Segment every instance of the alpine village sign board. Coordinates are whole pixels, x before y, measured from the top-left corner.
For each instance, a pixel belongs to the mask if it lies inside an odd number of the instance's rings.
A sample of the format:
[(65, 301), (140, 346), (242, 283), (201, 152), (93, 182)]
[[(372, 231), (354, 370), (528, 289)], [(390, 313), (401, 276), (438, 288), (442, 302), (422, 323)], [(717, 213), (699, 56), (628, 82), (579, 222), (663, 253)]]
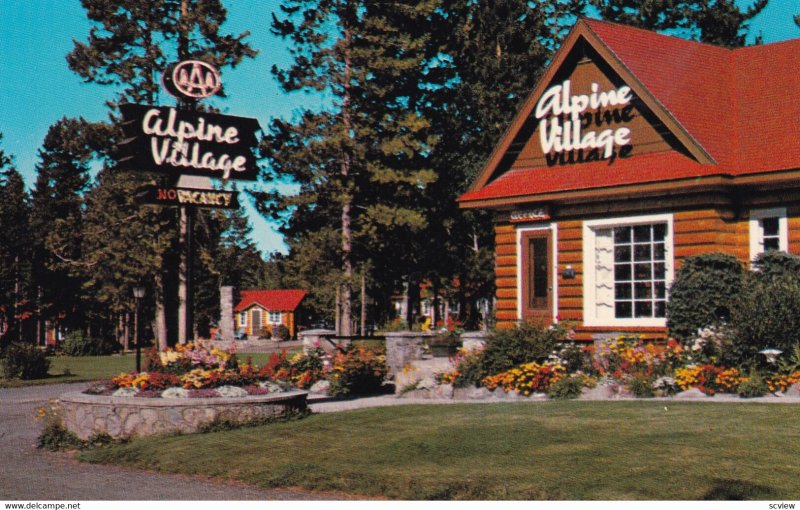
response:
[[(124, 153), (119, 165), (128, 169), (166, 174), (175, 178), (181, 175), (195, 175), (226, 180), (256, 180), (259, 171), (254, 152), (258, 143), (256, 134), (260, 129), (257, 119), (180, 109), (175, 107), (131, 104), (121, 104), (120, 109), (123, 118), (122, 129), (126, 138), (120, 145)], [(207, 63), (197, 60), (189, 60), (170, 65), (165, 72), (162, 81), (165, 89), (176, 97), (191, 102), (216, 94), (221, 86), (218, 71)], [(225, 208), (238, 208), (237, 192), (157, 186), (146, 186), (137, 194), (140, 200), (149, 204)]]

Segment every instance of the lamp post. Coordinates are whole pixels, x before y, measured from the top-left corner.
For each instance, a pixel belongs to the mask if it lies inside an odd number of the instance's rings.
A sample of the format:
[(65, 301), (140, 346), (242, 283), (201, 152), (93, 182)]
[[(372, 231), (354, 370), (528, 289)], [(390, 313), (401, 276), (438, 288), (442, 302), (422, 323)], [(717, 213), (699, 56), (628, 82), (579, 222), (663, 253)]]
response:
[(767, 360), (771, 365), (775, 365), (777, 358), (783, 351), (776, 349), (772, 348), (768, 348), (758, 352), (765, 356)]
[(139, 319), (140, 301), (145, 295), (145, 287), (137, 286), (133, 288), (133, 294), (135, 301), (134, 333), (136, 344), (136, 372), (141, 373), (141, 341), (139, 327)]

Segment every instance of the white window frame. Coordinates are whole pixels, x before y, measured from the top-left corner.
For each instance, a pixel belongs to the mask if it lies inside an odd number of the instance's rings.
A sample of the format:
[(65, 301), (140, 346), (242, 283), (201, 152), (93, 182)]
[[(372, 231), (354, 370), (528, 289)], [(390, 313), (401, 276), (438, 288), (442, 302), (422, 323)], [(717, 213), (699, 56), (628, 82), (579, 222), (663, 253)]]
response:
[[(270, 324), (274, 325), (278, 325), (282, 324), (282, 312), (278, 311), (267, 311), (267, 323)], [(273, 320), (273, 314), (277, 314), (277, 321)]]
[(239, 313), (239, 327), (246, 327), (248, 324), (248, 311), (246, 310)]
[(518, 226), (516, 229), (516, 253), (517, 265), (516, 269), (517, 279), (516, 286), (517, 302), (517, 321), (523, 321), (523, 302), (524, 298), (523, 294), (522, 285), (523, 278), (522, 271), (523, 262), (522, 243), (522, 237), (524, 233), (540, 231), (549, 231), (552, 239), (551, 244), (551, 258), (552, 262), (551, 273), (551, 282), (553, 306), (552, 307), (553, 311), (552, 320), (557, 323), (558, 312), (558, 253), (557, 249), (558, 243), (558, 232), (557, 223), (545, 223), (534, 226)]
[(780, 208), (759, 209), (750, 211), (749, 229), (750, 249), (750, 261), (754, 260), (757, 256), (764, 252), (764, 239), (762, 220), (768, 218), (778, 218), (779, 251), (788, 252), (788, 225), (786, 207), (778, 207)]
[(668, 289), (674, 278), (674, 221), (672, 213), (589, 220), (583, 221), (583, 322), (585, 326), (594, 327), (666, 327), (666, 318), (616, 318), (598, 317), (598, 307), (596, 297), (597, 280), (595, 260), (596, 244), (596, 230), (609, 228), (663, 223), (667, 224), (667, 233), (665, 237), (665, 284)]

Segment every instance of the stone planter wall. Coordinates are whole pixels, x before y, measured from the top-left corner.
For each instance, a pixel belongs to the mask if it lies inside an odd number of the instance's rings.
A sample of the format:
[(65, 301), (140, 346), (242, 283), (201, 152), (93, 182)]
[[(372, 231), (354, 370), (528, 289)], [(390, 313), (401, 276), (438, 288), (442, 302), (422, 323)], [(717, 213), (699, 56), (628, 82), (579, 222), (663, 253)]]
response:
[(489, 333), (485, 331), (470, 331), (462, 333), (460, 337), (463, 349), (470, 351), (474, 351), (483, 349), (489, 336)]
[[(332, 340), (336, 335), (336, 331), (323, 329), (304, 330), (298, 334), (298, 338), (302, 342), (303, 352), (308, 353), (317, 348), (323, 349), (327, 353), (332, 353), (336, 351), (337, 341)], [(349, 344), (349, 341), (340, 341), (341, 345)]]
[(59, 399), (62, 405), (62, 415), (65, 427), (84, 440), (96, 434), (107, 434), (115, 439), (175, 433), (190, 433), (198, 431), (202, 426), (220, 420), (242, 423), (250, 421), (284, 417), (306, 409), (307, 391), (293, 391), (281, 394), (235, 398), (200, 398), (172, 399), (100, 396), (75, 392), (62, 395)]
[(422, 359), (422, 347), (425, 340), (437, 336), (432, 332), (423, 332), (401, 331), (399, 332), (390, 332), (386, 333), (386, 360), (389, 376), (392, 377), (401, 372), (406, 365), (412, 361)]

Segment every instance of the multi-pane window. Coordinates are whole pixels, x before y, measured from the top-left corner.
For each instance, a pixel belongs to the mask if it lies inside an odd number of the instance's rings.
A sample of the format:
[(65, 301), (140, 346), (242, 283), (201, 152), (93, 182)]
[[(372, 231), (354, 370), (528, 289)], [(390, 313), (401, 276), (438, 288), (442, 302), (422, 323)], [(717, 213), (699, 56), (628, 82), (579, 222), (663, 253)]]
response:
[(246, 326), (247, 324), (247, 313), (246, 311), (239, 313), (239, 322), (240, 326)]
[(667, 290), (672, 280), (674, 259), (673, 219), (671, 214), (648, 215), (589, 220), (583, 222), (584, 312), (584, 325), (601, 327), (622, 326), (662, 327), (666, 325), (666, 312)]
[(281, 312), (269, 311), (268, 314), (268, 322), (271, 324), (281, 324)]
[(778, 217), (768, 217), (760, 220), (761, 222), (763, 247), (764, 251), (773, 250), (780, 250), (780, 244), (779, 219)]
[(770, 250), (775, 250), (788, 251), (788, 238), (787, 217), (785, 208), (775, 208), (773, 209), (752, 210), (750, 213), (750, 252), (751, 260), (756, 258), (760, 254)]
[(667, 224), (655, 224), (615, 227), (613, 231), (614, 251), (614, 316), (619, 319), (630, 318), (665, 318), (666, 294), (666, 250)]

